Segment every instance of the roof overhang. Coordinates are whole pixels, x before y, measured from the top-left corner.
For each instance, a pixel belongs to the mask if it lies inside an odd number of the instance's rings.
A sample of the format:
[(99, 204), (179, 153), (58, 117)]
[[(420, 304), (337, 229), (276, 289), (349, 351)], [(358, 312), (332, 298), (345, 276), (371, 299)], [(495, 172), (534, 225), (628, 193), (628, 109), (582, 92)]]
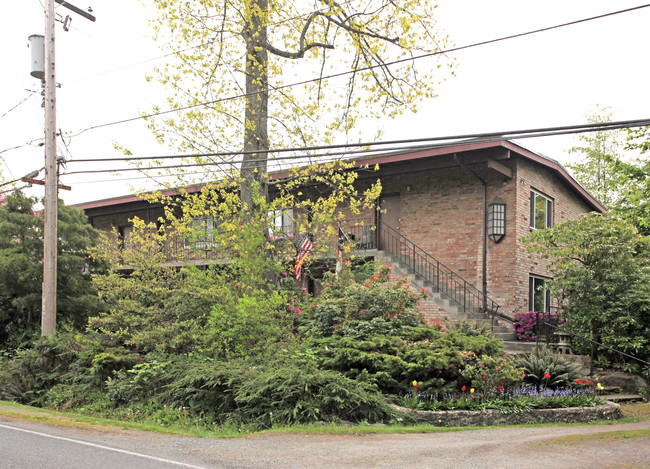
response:
[[(606, 208), (571, 176), (563, 166), (557, 161), (526, 149), (508, 140), (453, 143), (399, 150), (379, 153), (352, 160), (356, 167), (394, 164), (429, 158), (484, 150), (501, 148), (544, 167), (555, 173), (572, 191), (578, 195), (590, 206), (595, 210), (601, 212), (607, 212)], [(75, 207), (86, 210), (136, 202), (140, 202), (144, 199), (137, 195), (123, 196), (87, 202), (74, 205)], [(167, 196), (183, 193), (201, 191), (201, 186), (193, 186), (179, 190), (166, 190), (161, 193)], [(270, 179), (281, 179), (288, 176), (290, 172), (286, 170), (270, 173)]]

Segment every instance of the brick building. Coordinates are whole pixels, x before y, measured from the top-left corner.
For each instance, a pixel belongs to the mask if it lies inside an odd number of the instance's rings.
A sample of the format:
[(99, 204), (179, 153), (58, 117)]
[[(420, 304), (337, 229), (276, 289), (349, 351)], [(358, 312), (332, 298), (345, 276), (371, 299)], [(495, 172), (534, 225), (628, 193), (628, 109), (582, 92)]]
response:
[[(534, 229), (542, 229), (591, 211), (604, 212), (605, 208), (574, 180), (558, 162), (507, 141), (493, 142), (455, 144), (368, 156), (360, 160), (358, 164), (379, 165), (379, 172), (360, 176), (357, 183), (363, 186), (381, 178), (382, 192), (377, 209), (361, 215), (365, 220), (362, 227), (350, 220), (343, 228), (356, 243), (360, 255), (394, 264), (398, 273), (412, 275), (413, 283), (432, 292), (431, 298), (422, 305), (422, 312), (428, 321), (466, 318), (481, 310), (511, 317), (518, 311), (550, 309), (552, 301), (545, 287), (549, 272), (539, 255), (530, 254), (519, 240)], [(115, 228), (128, 241), (131, 219), (137, 216), (147, 222), (155, 220), (162, 214), (161, 208), (132, 196), (78, 204), (86, 213), (94, 227), (108, 231)], [(195, 264), (206, 260), (194, 257)]]

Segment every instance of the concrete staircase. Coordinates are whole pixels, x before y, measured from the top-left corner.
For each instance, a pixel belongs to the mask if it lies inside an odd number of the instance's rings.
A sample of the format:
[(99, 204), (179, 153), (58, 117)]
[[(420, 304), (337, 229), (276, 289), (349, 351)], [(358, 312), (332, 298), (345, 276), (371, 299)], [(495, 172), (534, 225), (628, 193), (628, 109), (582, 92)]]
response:
[(373, 255), (376, 261), (381, 264), (388, 264), (393, 268), (393, 272), (396, 278), (408, 277), (411, 285), (414, 290), (418, 291), (424, 288), (430, 292), (428, 299), (433, 301), (440, 308), (445, 311), (454, 319), (483, 322), (491, 326), (494, 336), (504, 342), (506, 352), (511, 354), (528, 353), (536, 346), (534, 342), (529, 343), (517, 341), (512, 324), (502, 319), (497, 318), (493, 319), (477, 308), (470, 308), (465, 310), (457, 303), (444, 294), (437, 291), (434, 285), (424, 280), (405, 265), (388, 252), (378, 250), (367, 253)]

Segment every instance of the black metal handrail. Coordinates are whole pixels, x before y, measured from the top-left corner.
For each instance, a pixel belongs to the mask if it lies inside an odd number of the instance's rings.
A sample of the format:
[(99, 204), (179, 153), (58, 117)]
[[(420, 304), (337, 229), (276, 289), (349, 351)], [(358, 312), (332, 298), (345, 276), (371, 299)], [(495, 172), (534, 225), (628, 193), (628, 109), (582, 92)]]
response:
[(483, 292), (468, 282), (441, 262), (418, 246), (397, 230), (383, 222), (374, 227), (374, 220), (349, 220), (345, 226), (346, 236), (360, 249), (380, 249), (390, 254), (425, 282), (431, 285), (432, 291), (441, 293), (461, 308), (465, 312), (473, 310), (485, 312), (494, 318), (494, 316), (505, 317), (497, 312), (500, 305), (486, 296), (484, 301)]

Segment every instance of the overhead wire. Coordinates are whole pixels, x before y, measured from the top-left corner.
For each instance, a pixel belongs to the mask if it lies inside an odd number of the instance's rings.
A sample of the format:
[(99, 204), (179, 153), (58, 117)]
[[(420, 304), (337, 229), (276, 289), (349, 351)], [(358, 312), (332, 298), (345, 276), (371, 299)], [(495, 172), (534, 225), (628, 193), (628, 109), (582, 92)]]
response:
[(19, 103), (15, 105), (3, 114), (0, 117), (1, 120), (3, 118), (11, 112), (18, 108), (20, 106), (33, 96), (33, 94), (30, 94), (19, 102)]
[[(95, 74), (65, 82), (66, 86), (67, 85), (95, 78), (120, 71), (126, 69), (134, 67), (186, 52), (203, 47), (211, 46), (215, 41), (209, 41), (200, 44), (177, 50), (172, 51), (165, 54), (129, 64)], [(299, 15), (270, 24), (269, 26), (273, 26), (305, 17), (308, 15)], [(237, 36), (237, 34), (231, 34), (221, 39), (224, 40), (228, 40)]]
[[(290, 155), (271, 159), (247, 159), (246, 162), (269, 161), (270, 164), (292, 160), (317, 159), (321, 163), (340, 160), (340, 158), (332, 158), (352, 155), (375, 156), (404, 151), (412, 151), (420, 149), (428, 149), (441, 148), (471, 143), (485, 143), (513, 139), (523, 139), (599, 131), (614, 130), (627, 128), (649, 126), (650, 118), (612, 122), (518, 130), (426, 138), (397, 140), (378, 142), (368, 142), (352, 144), (327, 145), (315, 147), (290, 148), (244, 152), (224, 152), (216, 154), (196, 154), (191, 156), (234, 156), (253, 153), (264, 153), (337, 149), (344, 149), (364, 147), (376, 147), (391, 146), (383, 150), (377, 149), (344, 150), (317, 155), (311, 154)], [(64, 175), (88, 174), (98, 173), (164, 170), (182, 168), (234, 166), (243, 163), (244, 159), (234, 159), (229, 161), (187, 163), (162, 166), (150, 166), (146, 167), (136, 166), (114, 169), (82, 170), (68, 172)], [(80, 163), (140, 160), (141, 159), (186, 158), (189, 155), (167, 155), (166, 157), (120, 158), (75, 160), (70, 163)], [(432, 143), (441, 141), (446, 143)]]
[[(423, 144), (428, 142), (495, 137), (499, 137), (503, 139), (514, 138), (509, 136), (533, 133), (561, 131), (574, 131), (579, 134), (581, 129), (614, 130), (618, 128), (641, 127), (650, 124), (650, 119), (636, 119), (601, 123), (594, 123), (538, 128), (510, 130), (481, 133), (459, 134), (447, 136), (428, 137), (380, 141), (370, 141), (354, 143), (319, 145), (269, 149), (261, 149), (245, 151), (238, 151), (203, 153), (148, 156), (143, 157), (133, 156), (102, 158), (78, 159), (74, 160), (75, 163), (102, 162), (148, 160), (155, 160), (217, 156), (225, 156), (259, 154), (282, 153), (301, 151), (331, 150), (344, 148), (397, 145), (406, 144)], [(260, 160), (247, 160), (251, 162)]]
[[(385, 67), (402, 63), (468, 49), (545, 32), (586, 22), (601, 19), (650, 7), (650, 3), (637, 6), (558, 24), (529, 31), (478, 42), (463, 46), (454, 47), (441, 51), (437, 51), (361, 68), (287, 84), (274, 87), (267, 91), (278, 91), (284, 89), (345, 76), (381, 67)], [(92, 126), (76, 131), (76, 135), (92, 130), (110, 126), (117, 125), (187, 110), (199, 107), (258, 95), (266, 91), (256, 91), (258, 92), (245, 93), (175, 108), (162, 111)]]

